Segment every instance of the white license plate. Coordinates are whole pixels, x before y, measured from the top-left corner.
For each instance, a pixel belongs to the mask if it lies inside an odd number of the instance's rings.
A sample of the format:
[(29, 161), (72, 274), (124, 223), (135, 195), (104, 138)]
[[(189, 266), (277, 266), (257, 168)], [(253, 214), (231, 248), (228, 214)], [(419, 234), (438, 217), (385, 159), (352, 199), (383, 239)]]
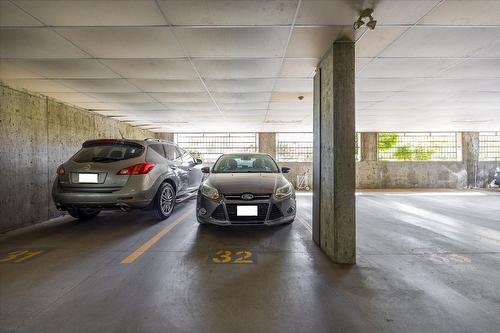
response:
[(257, 206), (237, 206), (237, 216), (258, 216), (258, 211)]
[(98, 183), (98, 174), (92, 173), (79, 173), (78, 176), (78, 182), (81, 183)]

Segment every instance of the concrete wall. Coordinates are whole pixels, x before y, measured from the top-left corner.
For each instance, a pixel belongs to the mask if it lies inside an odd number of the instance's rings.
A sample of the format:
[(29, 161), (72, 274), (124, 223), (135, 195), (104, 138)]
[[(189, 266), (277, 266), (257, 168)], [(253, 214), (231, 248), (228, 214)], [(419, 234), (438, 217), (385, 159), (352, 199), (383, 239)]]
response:
[(120, 137), (120, 130), (126, 138), (141, 139), (147, 137), (153, 137), (154, 133), (133, 127), (127, 124), (67, 105), (41, 95), (35, 95), (0, 85), (0, 208), (1, 212), (0, 223), (0, 231), (46, 220), (58, 214), (51, 202), (50, 193), (57, 166), (74, 154), (85, 140), (106, 137)]
[(432, 161), (406, 162), (366, 161), (357, 162), (357, 173), (356, 182), (357, 188), (373, 189), (392, 188), (462, 188), (466, 187), (467, 181), (467, 175), (463, 162), (436, 162)]
[[(406, 188), (446, 188), (453, 189), (466, 187), (466, 176), (465, 165), (461, 162), (391, 162), (375, 161), (371, 162), (365, 161), (356, 163), (356, 188), (361, 189)], [(296, 186), (297, 176), (302, 174), (309, 169), (309, 185), (312, 190), (312, 175), (313, 165), (309, 162), (279, 162), (280, 166), (286, 166), (291, 168), (291, 172), (285, 176), (289, 180)], [(492, 180), (496, 166), (495, 162), (480, 162), (480, 171), (478, 175), (478, 187), (486, 187), (488, 183), (488, 179)]]
[(490, 184), (494, 177), (497, 166), (500, 166), (500, 162), (490, 161), (479, 161), (478, 164), (477, 178), (475, 180), (476, 187), (484, 188), (486, 187)]
[(361, 161), (357, 163), (357, 177), (356, 182), (357, 188), (379, 189), (384, 188), (449, 188), (486, 187), (492, 179), (498, 162), (491, 162), (479, 161), (479, 132), (474, 132), (461, 132), (462, 161), (377, 161), (377, 133), (361, 133)]
[[(422, 188), (435, 188), (462, 189), (467, 187), (466, 167), (464, 162), (456, 162), (422, 161), (415, 162), (407, 161), (361, 161), (356, 163), (356, 187), (359, 189), (372, 189), (397, 188), (401, 189)], [(476, 182), (476, 187), (482, 188), (486, 188), (494, 176), (496, 167), (500, 166), (500, 162), (480, 161), (478, 164), (478, 170)], [(313, 165), (309, 162), (279, 162), (280, 166), (286, 166), (291, 168), (291, 172), (285, 176), (296, 186), (297, 175), (302, 174), (308, 169), (310, 170), (309, 179), (309, 185), (312, 190), (312, 177)]]
[(258, 136), (259, 144), (259, 151), (263, 153), (266, 153), (270, 155), (274, 158), (276, 158), (276, 133), (260, 132)]
[[(361, 161), (356, 162), (356, 188), (361, 189), (373, 189), (396, 188), (402, 189), (423, 188), (442, 188), (455, 189), (466, 188), (470, 182), (472, 187), (486, 187), (493, 178), (496, 167), (500, 163), (481, 161), (477, 162), (477, 175), (468, 175), (467, 168), (475, 173), (476, 163), (473, 163), (473, 167), (467, 165), (466, 158), (473, 159), (478, 157), (477, 151), (472, 158), (472, 153), (478, 150), (467, 149), (463, 151), (464, 161), (454, 161), (448, 162), (442, 161), (377, 161), (377, 133), (361, 133)], [(285, 175), (297, 188), (297, 176), (303, 174), (309, 169), (309, 187), (313, 189), (312, 174), (314, 165), (310, 162), (279, 162), (280, 166), (286, 166), (291, 168), (290, 173)], [(276, 142), (275, 133), (259, 133), (260, 151), (272, 154), (274, 157)], [(470, 137), (478, 140), (478, 136), (468, 133), (462, 137), (462, 145), (469, 147)]]

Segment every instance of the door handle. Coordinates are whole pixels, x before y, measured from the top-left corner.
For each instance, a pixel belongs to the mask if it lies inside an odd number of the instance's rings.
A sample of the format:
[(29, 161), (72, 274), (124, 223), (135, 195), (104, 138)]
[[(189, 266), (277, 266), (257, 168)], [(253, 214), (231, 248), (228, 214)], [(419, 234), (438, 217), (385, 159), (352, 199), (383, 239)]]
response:
[(173, 169), (177, 169), (177, 166), (173, 165), (169, 166)]

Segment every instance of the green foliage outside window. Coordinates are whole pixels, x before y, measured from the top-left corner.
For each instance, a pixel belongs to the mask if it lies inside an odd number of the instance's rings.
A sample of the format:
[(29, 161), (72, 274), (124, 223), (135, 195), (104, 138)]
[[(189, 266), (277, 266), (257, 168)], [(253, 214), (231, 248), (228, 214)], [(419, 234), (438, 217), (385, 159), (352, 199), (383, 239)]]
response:
[[(421, 161), (437, 159), (456, 159), (456, 138), (445, 134), (427, 134), (423, 133), (417, 134), (393, 133), (378, 133), (378, 143), (379, 159), (384, 160), (415, 161)], [(434, 155), (440, 150), (440, 156)]]
[(399, 137), (399, 133), (379, 133), (378, 140), (378, 149), (381, 151), (388, 151), (396, 146)]

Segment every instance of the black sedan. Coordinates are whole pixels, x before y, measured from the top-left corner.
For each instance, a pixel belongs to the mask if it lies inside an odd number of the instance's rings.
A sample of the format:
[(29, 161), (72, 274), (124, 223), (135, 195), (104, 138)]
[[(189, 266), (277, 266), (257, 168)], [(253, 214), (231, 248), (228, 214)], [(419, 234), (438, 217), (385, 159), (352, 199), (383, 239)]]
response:
[(201, 185), (198, 193), (196, 214), (198, 222), (202, 224), (210, 223), (220, 225), (272, 225), (292, 223), (295, 217), (296, 211), (295, 191), (292, 184), (282, 174), (289, 172), (289, 168), (284, 168), (280, 170), (276, 162), (268, 154), (254, 153), (223, 154), (215, 163), (211, 171), (208, 167), (202, 168), (203, 172), (209, 174)]

